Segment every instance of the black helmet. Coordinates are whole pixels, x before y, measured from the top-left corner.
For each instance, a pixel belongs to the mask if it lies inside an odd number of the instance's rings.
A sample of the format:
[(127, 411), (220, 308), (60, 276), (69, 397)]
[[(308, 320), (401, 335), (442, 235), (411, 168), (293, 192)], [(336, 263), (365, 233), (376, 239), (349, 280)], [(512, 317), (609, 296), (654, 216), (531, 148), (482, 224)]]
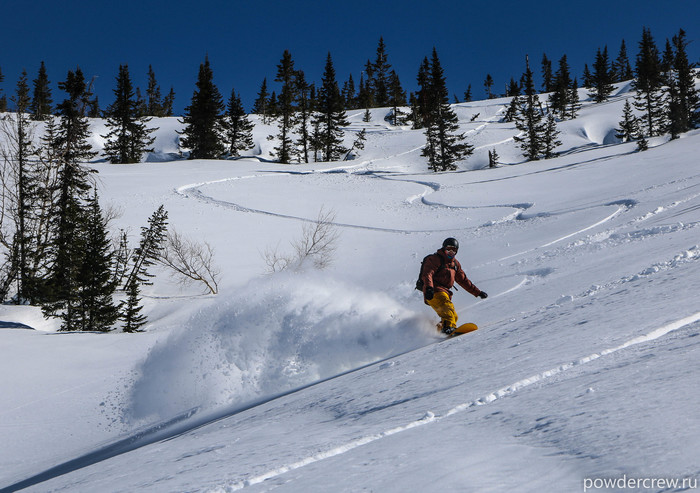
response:
[(459, 243), (457, 239), (451, 237), (444, 240), (442, 246), (443, 249), (448, 246), (452, 246), (456, 248), (457, 251), (459, 248)]

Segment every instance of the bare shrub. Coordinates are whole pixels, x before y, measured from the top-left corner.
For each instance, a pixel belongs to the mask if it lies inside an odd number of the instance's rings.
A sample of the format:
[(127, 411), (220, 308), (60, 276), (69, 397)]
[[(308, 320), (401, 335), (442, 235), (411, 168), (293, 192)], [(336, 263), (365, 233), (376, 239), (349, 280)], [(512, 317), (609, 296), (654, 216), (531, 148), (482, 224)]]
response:
[(163, 249), (159, 258), (160, 262), (174, 271), (179, 278), (181, 284), (185, 285), (195, 282), (202, 283), (211, 294), (217, 294), (220, 277), (220, 271), (213, 264), (214, 250), (208, 242), (200, 243), (185, 237), (173, 230), (169, 232)]
[(279, 252), (279, 247), (266, 249), (263, 256), (270, 272), (274, 273), (291, 267), (296, 269), (300, 268), (308, 261), (312, 261), (315, 268), (324, 269), (331, 264), (336, 247), (336, 243), (339, 237), (339, 233), (334, 222), (336, 215), (334, 211), (321, 208), (315, 221), (306, 223), (302, 227), (302, 234), (300, 238), (291, 242), (294, 254), (284, 254)]

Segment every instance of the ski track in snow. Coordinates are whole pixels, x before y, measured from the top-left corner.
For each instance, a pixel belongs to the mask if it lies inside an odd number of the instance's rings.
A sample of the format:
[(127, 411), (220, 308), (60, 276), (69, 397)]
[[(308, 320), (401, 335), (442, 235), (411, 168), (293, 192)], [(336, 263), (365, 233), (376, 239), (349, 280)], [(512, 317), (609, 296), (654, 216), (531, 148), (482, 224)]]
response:
[(686, 327), (700, 321), (700, 312), (691, 315), (653, 330), (644, 335), (633, 338), (618, 346), (600, 351), (525, 378), (485, 395), (478, 399), (457, 405), (439, 417), (429, 410), (420, 419), (377, 433), (358, 438), (340, 446), (306, 457), (286, 465), (281, 466), (259, 475), (236, 482), (220, 486), (209, 490), (212, 493), (228, 493), (248, 487), (282, 475), (286, 473), (329, 458), (344, 454), (362, 446), (411, 429), (437, 422), (476, 407), (485, 405), (514, 394), (526, 388), (573, 369), (626, 349), (633, 346), (650, 342), (660, 338), (672, 332)]

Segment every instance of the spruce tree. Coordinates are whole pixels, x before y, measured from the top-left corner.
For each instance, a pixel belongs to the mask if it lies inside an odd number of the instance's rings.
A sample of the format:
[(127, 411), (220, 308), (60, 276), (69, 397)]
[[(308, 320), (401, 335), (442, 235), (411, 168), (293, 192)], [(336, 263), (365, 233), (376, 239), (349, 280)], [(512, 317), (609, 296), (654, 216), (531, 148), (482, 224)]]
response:
[(139, 283), (135, 280), (132, 280), (127, 287), (126, 291), (127, 297), (126, 301), (122, 303), (120, 318), (123, 323), (123, 331), (127, 333), (140, 332), (142, 328), (147, 322), (147, 317), (140, 312), (144, 308), (141, 304)]
[(328, 53), (318, 97), (316, 120), (319, 124), (320, 128), (321, 147), (324, 161), (338, 161), (349, 151), (343, 145), (344, 132), (343, 128), (349, 124), (344, 108), (343, 101), (337, 82), (331, 54)]
[(167, 234), (167, 224), (168, 214), (162, 204), (151, 216), (148, 220), (148, 227), (141, 227), (141, 239), (138, 247), (134, 249), (132, 256), (132, 268), (124, 286), (128, 288), (131, 283), (136, 282), (140, 284), (150, 284), (152, 283), (148, 280), (154, 276), (148, 272), (148, 268), (155, 264), (159, 257)]
[(165, 114), (161, 92), (160, 86), (157, 83), (155, 74), (151, 65), (149, 65), (148, 72), (148, 84), (146, 94), (146, 115), (148, 116), (163, 117)]
[[(430, 62), (426, 56), (420, 65), (417, 77), (418, 90), (416, 94), (416, 99), (415, 103), (416, 108), (413, 126), (414, 129), (419, 129), (424, 128), (427, 124), (430, 112), (429, 104), (430, 94)], [(465, 100), (467, 99), (465, 94)]]
[(252, 109), (252, 113), (260, 116), (263, 124), (268, 124), (270, 116), (269, 113), (269, 95), (267, 87), (267, 81), (265, 77), (262, 82), (261, 86), (253, 105)]
[(573, 83), (571, 79), (569, 66), (567, 61), (567, 57), (565, 54), (559, 61), (559, 66), (554, 78), (551, 95), (549, 97), (552, 111), (558, 114), (561, 119), (566, 119), (568, 115), (570, 100), (572, 95), (571, 90)]
[(56, 107), (61, 118), (51, 146), (55, 149), (57, 171), (56, 182), (52, 195), (55, 201), (51, 207), (52, 215), (50, 221), (51, 232), (50, 263), (46, 284), (45, 301), (42, 308), (46, 316), (58, 317), (63, 320), (60, 330), (79, 330), (81, 326), (80, 297), (80, 269), (84, 258), (85, 246), (82, 231), (87, 212), (85, 206), (91, 186), (88, 179), (90, 172), (80, 163), (95, 156), (88, 141), (89, 132), (87, 119), (84, 115), (89, 95), (82, 72), (79, 68), (74, 72), (69, 70), (66, 81), (59, 83), (59, 88), (67, 93), (68, 98)]
[(352, 74), (350, 74), (348, 80), (344, 83), (343, 88), (341, 92), (344, 100), (346, 109), (358, 109), (358, 100), (356, 92), (356, 88)]
[(242, 104), (240, 96), (232, 89), (223, 122), (228, 150), (229, 157), (236, 157), (240, 156), (240, 152), (250, 149), (254, 146), (252, 131), (254, 127), (253, 123), (249, 121)]
[(282, 83), (282, 88), (277, 100), (278, 107), (279, 127), (279, 131), (277, 138), (280, 144), (274, 148), (278, 162), (283, 163), (291, 163), (293, 151), (292, 131), (295, 108), (296, 92), (296, 73), (291, 53), (287, 50), (285, 50), (278, 66), (277, 76), (274, 81)]
[(182, 122), (185, 126), (180, 144), (184, 148), (190, 150), (189, 159), (216, 159), (222, 156), (225, 151), (222, 126), (222, 114), (224, 107), (222, 96), (213, 81), (213, 73), (207, 56), (204, 63), (200, 65), (197, 83), (190, 105), (185, 108), (185, 115)]
[(401, 85), (398, 74), (392, 70), (389, 79), (389, 103), (392, 108), (391, 118), (393, 126), (404, 124), (404, 117), (401, 112), (400, 107), (406, 106), (406, 94)]
[(155, 140), (151, 135), (157, 128), (148, 129), (146, 125), (151, 119), (141, 115), (140, 117), (127, 65), (120, 65), (114, 91), (115, 99), (114, 103), (107, 108), (106, 115), (106, 126), (109, 132), (101, 137), (106, 139), (104, 154), (110, 162), (123, 164), (140, 162), (144, 154), (153, 151), (152, 145)]
[(552, 69), (552, 62), (548, 58), (546, 54), (543, 54), (541, 65), (542, 65), (543, 92), (548, 93), (554, 91), (556, 87)]
[(635, 107), (643, 113), (641, 130), (644, 135), (649, 137), (659, 135), (665, 127), (664, 112), (663, 81), (659, 51), (648, 28), (644, 28), (642, 38), (639, 44), (639, 52), (636, 59), (636, 77), (631, 85), (637, 92), (634, 102)]
[(386, 53), (386, 47), (383, 39), (381, 36), (378, 44), (375, 61), (373, 66), (372, 77), (372, 83), (374, 99), (374, 104), (378, 107), (385, 107), (389, 105), (390, 97), (390, 72), (391, 66), (388, 62), (388, 57)]
[[(0, 86), (0, 113), (3, 113), (7, 111), (7, 100), (6, 95), (2, 94), (3, 90)], [(0, 69), (0, 82), (1, 84), (4, 80), (4, 76), (2, 73), (1, 67)]]
[(627, 53), (625, 41), (623, 38), (617, 58), (613, 64), (612, 69), (614, 76), (614, 82), (621, 82), (633, 79), (634, 75)]
[(673, 121), (679, 133), (685, 132), (694, 128), (700, 125), (700, 95), (695, 85), (696, 80), (693, 65), (689, 62), (686, 49), (688, 44), (685, 31), (681, 28), (678, 33), (672, 40), (674, 49), (672, 82), (669, 86), (669, 90), (673, 86), (677, 92), (676, 97), (677, 104), (670, 119)]
[(608, 100), (610, 95), (614, 89), (612, 83), (614, 79), (614, 75), (611, 71), (608, 55), (607, 46), (605, 46), (603, 52), (599, 48), (597, 51), (595, 62), (593, 66), (594, 70), (592, 77), (593, 79), (593, 92), (589, 94), (598, 103)]
[(619, 123), (619, 128), (616, 134), (616, 136), (624, 142), (632, 141), (637, 139), (639, 135), (639, 129), (638, 120), (634, 113), (632, 106), (629, 101), (629, 99), (627, 99), (623, 108), (623, 118)]
[(175, 97), (175, 92), (172, 86), (167, 96), (163, 100), (163, 117), (169, 117), (173, 115), (173, 108)]
[(296, 85), (297, 103), (297, 111), (293, 121), (296, 128), (296, 133), (300, 136), (295, 143), (300, 157), (299, 162), (309, 163), (309, 154), (311, 147), (310, 122), (315, 103), (312, 99), (312, 92), (313, 86), (307, 82), (303, 71), (297, 71), (295, 81)]
[(39, 70), (37, 78), (33, 81), (34, 89), (32, 101), (29, 109), (30, 109), (33, 119), (39, 121), (46, 120), (51, 114), (53, 101), (51, 96), (51, 92), (44, 62), (42, 60)]
[(545, 132), (545, 126), (538, 96), (535, 91), (533, 75), (529, 65), (529, 59), (526, 57), (526, 71), (523, 77), (525, 94), (520, 101), (520, 105), (515, 117), (516, 127), (521, 133), (521, 135), (517, 135), (513, 138), (520, 146), (524, 155), (528, 161), (539, 159), (543, 151), (543, 136)]
[(78, 271), (77, 282), (79, 293), (79, 304), (78, 325), (80, 330), (105, 332), (110, 330), (118, 318), (119, 312), (113, 301), (113, 297), (116, 287), (113, 281), (112, 272), (112, 257), (111, 244), (107, 236), (106, 222), (99, 205), (97, 192), (95, 191), (93, 197), (89, 199), (86, 205), (86, 215), (80, 232), (81, 236), (80, 242), (84, 249)]
[(554, 150), (557, 146), (561, 145), (561, 141), (558, 140), (559, 130), (557, 129), (556, 122), (551, 112), (548, 116), (545, 124), (543, 137), (542, 141), (543, 145), (543, 156), (546, 160), (556, 156)]
[(487, 99), (493, 99), (494, 97), (492, 90), (494, 83), (494, 81), (491, 75), (492, 74), (487, 74), (486, 78), (484, 82), (484, 86), (486, 91)]
[(577, 78), (574, 78), (569, 91), (569, 99), (568, 118), (572, 119), (576, 118), (578, 112), (581, 106), (578, 91), (578, 82)]
[(433, 48), (430, 70), (428, 94), (428, 118), (426, 132), (426, 144), (421, 154), (428, 158), (429, 167), (434, 171), (442, 171), (455, 170), (457, 162), (467, 157), (473, 153), (473, 147), (465, 142), (465, 134), (458, 134), (459, 126), (457, 116), (450, 106), (445, 76), (436, 49)]

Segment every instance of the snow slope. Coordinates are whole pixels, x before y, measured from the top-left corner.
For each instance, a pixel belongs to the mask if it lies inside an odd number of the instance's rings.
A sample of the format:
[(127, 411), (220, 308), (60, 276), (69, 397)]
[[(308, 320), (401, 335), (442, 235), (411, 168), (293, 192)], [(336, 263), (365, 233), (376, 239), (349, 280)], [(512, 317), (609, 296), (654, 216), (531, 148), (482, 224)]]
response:
[[(514, 126), (498, 122), (508, 100), (491, 100), (455, 106), (475, 153), (454, 173), (430, 174), (420, 154), (423, 133), (385, 124), (382, 110), (374, 110), (372, 123), (362, 123), (362, 112), (350, 115), (349, 135), (367, 127), (367, 146), (353, 162), (280, 165), (268, 162), (274, 143), (265, 139), (271, 128), (257, 125), (255, 155), (239, 161), (171, 161), (177, 154), (177, 119), (158, 119), (157, 149), (145, 163), (123, 167), (97, 162), (102, 199), (122, 213), (113, 226), (130, 230), (133, 237), (160, 203), (169, 211), (170, 227), (213, 246), (223, 276), (219, 295), (203, 295), (197, 286), (182, 288), (164, 274), (144, 292), (150, 323), (145, 334), (60, 334), (31, 307), (0, 307), (2, 324), (36, 328), (0, 330), (0, 491), (397, 491), (572, 492), (606, 478), (656, 479), (630, 491), (677, 491), (697, 488), (700, 451), (700, 336), (700, 173), (697, 166), (698, 130), (670, 143), (658, 138), (644, 154), (613, 137), (629, 88), (623, 85), (608, 104), (585, 104), (578, 119), (562, 123), (560, 158), (525, 164), (513, 142)], [(435, 316), (412, 287), (421, 258), (439, 247), (446, 235), (460, 239), (459, 258), (472, 281), (490, 296), (481, 302), (460, 289), (454, 299), (462, 320), (479, 323), (479, 332), (443, 342), (434, 331)], [(299, 270), (266, 275), (265, 250), (285, 251), (322, 209), (334, 211), (339, 239), (332, 266), (321, 272), (308, 265)], [(485, 170), (488, 151), (496, 148), (503, 166)], [(681, 480), (675, 488), (662, 485), (657, 479)]]

